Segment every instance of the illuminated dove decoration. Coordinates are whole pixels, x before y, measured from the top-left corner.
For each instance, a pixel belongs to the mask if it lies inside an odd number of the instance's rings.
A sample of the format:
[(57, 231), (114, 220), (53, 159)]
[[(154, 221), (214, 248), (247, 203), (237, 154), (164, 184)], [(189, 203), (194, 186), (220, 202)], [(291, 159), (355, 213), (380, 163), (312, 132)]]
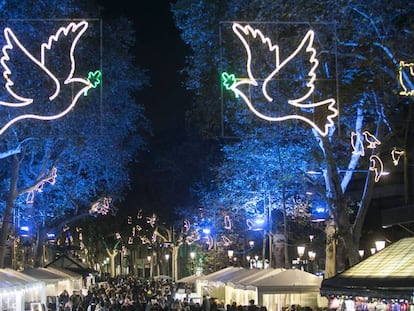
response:
[(380, 179), (383, 174), (384, 176), (384, 168), (382, 160), (376, 155), (372, 155), (370, 158), (370, 165), (369, 170), (374, 172), (374, 178), (375, 182), (378, 182)]
[[(232, 27), (233, 31), (240, 40), (245, 48), (247, 55), (246, 67), (248, 78), (239, 79), (237, 82), (231, 83), (234, 77), (228, 74), (222, 75), (223, 85), (234, 92), (237, 97), (241, 97), (253, 113), (260, 118), (269, 121), (280, 121), (296, 119), (304, 121), (314, 128), (321, 136), (326, 136), (330, 128), (334, 126), (333, 119), (338, 115), (338, 111), (335, 107), (336, 102), (332, 98), (316, 102), (310, 102), (311, 96), (316, 88), (314, 84), (316, 77), (315, 71), (320, 63), (316, 58), (316, 51), (313, 46), (314, 40), (314, 32), (310, 29), (304, 37), (297, 48), (286, 59), (280, 59), (279, 46), (273, 44), (269, 38), (265, 36), (260, 30), (252, 28), (250, 25), (243, 26), (235, 22)], [(310, 66), (307, 74), (306, 85), (301, 92), (300, 97), (287, 100), (287, 104), (292, 106), (292, 108), (309, 109), (314, 109), (318, 107), (326, 107), (326, 123), (322, 128), (310, 119), (302, 115), (294, 114), (290, 114), (282, 116), (269, 116), (260, 111), (251, 100), (250, 96), (242, 91), (240, 87), (246, 85), (253, 87), (260, 87), (261, 79), (255, 76), (252, 69), (252, 51), (248, 41), (257, 41), (258, 38), (261, 44), (274, 54), (275, 64), (274, 68), (264, 80), (261, 86), (261, 90), (263, 95), (263, 99), (269, 103), (274, 100), (269, 94), (272, 90), (268, 89), (269, 83), (277, 74), (281, 73), (286, 65), (301, 53), (305, 52), (307, 53)], [(302, 73), (298, 73), (298, 78)]]
[(404, 61), (400, 61), (399, 66), (399, 71), (398, 78), (401, 86), (403, 90), (399, 93), (400, 95), (407, 96), (413, 96), (414, 94), (414, 90), (413, 90), (406, 86), (405, 82), (404, 81), (404, 76), (405, 78), (414, 80), (414, 63), (405, 63)]
[(379, 145), (382, 143), (376, 137), (376, 136), (365, 130), (362, 134), (353, 132), (351, 132), (351, 145), (353, 149), (353, 154), (364, 156), (365, 152), (364, 141), (368, 143), (367, 147), (365, 148), (371, 149), (375, 149), (377, 145)]
[(392, 151), (391, 150), (391, 155), (394, 166), (396, 166), (398, 165), (401, 158), (405, 153), (405, 151), (403, 150), (398, 150), (398, 149), (394, 147)]
[[(50, 36), (48, 40), (40, 45), (40, 58), (37, 58), (27, 50), (10, 28), (5, 28), (4, 31), (5, 44), (2, 49), (0, 63), (3, 68), (3, 77), (5, 80), (5, 88), (9, 95), (11, 101), (0, 101), (0, 105), (11, 108), (15, 108), (13, 112), (17, 112), (16, 108), (29, 107), (33, 105), (34, 111), (38, 111), (35, 107), (42, 107), (49, 103), (49, 107), (57, 107), (53, 113), (41, 113), (37, 112), (23, 113), (13, 117), (9, 120), (0, 122), (0, 135), (4, 133), (11, 125), (18, 121), (25, 119), (51, 120), (60, 118), (67, 114), (76, 104), (80, 96), (87, 93), (90, 88), (96, 88), (101, 80), (101, 75), (100, 71), (90, 72), (87, 78), (75, 77), (75, 70), (76, 66), (74, 53), (78, 42), (87, 29), (89, 24), (85, 21), (75, 23), (73, 22), (64, 27), (59, 28), (56, 33)], [(46, 90), (30, 94), (30, 90), (26, 90), (17, 82), (28, 72), (36, 72), (36, 78), (40, 81), (46, 81), (50, 88), (50, 93), (46, 99), (34, 97), (39, 96)], [(65, 96), (60, 96), (64, 87), (74, 91), (73, 96), (69, 99)], [(56, 66), (56, 63), (66, 68), (63, 64), (70, 64), (69, 72), (52, 72), (60, 68)], [(66, 40), (70, 43), (67, 47), (61, 42)], [(17, 56), (25, 58), (23, 63)], [(81, 85), (76, 88), (75, 85)]]

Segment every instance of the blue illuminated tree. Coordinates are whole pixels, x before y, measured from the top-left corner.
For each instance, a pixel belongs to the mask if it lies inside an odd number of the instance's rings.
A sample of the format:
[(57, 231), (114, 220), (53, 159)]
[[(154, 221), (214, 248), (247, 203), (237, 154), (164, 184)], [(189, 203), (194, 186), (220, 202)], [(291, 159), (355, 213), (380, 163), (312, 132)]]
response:
[[(89, 216), (92, 204), (103, 197), (110, 197), (115, 207), (122, 201), (130, 186), (130, 165), (139, 160), (139, 153), (146, 148), (146, 137), (150, 135), (150, 125), (144, 114), (143, 106), (133, 100), (134, 93), (147, 85), (148, 79), (143, 70), (134, 66), (130, 50), (134, 44), (134, 32), (130, 21), (122, 19), (105, 23), (98, 19), (89, 19), (88, 33), (78, 42), (75, 57), (77, 65), (76, 74), (87, 77), (89, 71), (101, 70), (103, 82), (80, 98), (78, 103), (65, 117), (52, 121), (24, 120), (16, 123), (0, 136), (1, 181), (0, 192), (4, 199), (0, 202), (3, 218), (3, 224), (0, 236), (0, 267), (4, 266), (7, 238), (16, 234), (12, 226), (12, 215), (20, 215), (19, 220), (29, 222), (38, 233), (38, 245), (42, 245), (46, 229), (57, 231), (65, 224)], [(75, 17), (92, 16), (99, 15), (99, 7), (91, 2), (76, 1), (69, 4), (56, 1), (51, 1), (31, 6), (21, 3), (2, 3), (2, 27), (17, 28), (19, 38), (31, 52), (39, 50), (40, 44), (48, 38), (50, 31), (70, 22)], [(28, 74), (25, 80), (25, 89), (42, 98), (46, 98), (50, 90)], [(60, 60), (57, 53), (55, 59), (50, 57), (49, 62), (63, 71), (67, 69), (62, 62), (54, 64)], [(77, 89), (68, 89), (62, 94), (70, 101)], [(68, 43), (63, 42), (57, 47), (62, 53), (68, 49)], [(2, 106), (0, 110), (0, 114), (3, 118), (8, 110)], [(27, 193), (34, 194), (32, 202), (27, 202)], [(123, 47), (114, 49), (114, 44)], [(46, 104), (43, 109), (52, 109)]]
[[(271, 184), (272, 190), (293, 186), (286, 179), (273, 175), (265, 176), (266, 166), (271, 173), (274, 168), (264, 159), (270, 157), (259, 146), (267, 146), (262, 142), (272, 137), (289, 137), (285, 140), (274, 140), (276, 148), (289, 150), (285, 160), (298, 178), (294, 181), (304, 189), (311, 186), (322, 194), (329, 209), (331, 218), (326, 227), (326, 275), (331, 276), (340, 270), (359, 261), (358, 249), (366, 215), (376, 188), (388, 186), (387, 177), (376, 174), (370, 167), (370, 156), (380, 156), (384, 159), (384, 166), (394, 171), (394, 182), (401, 183), (404, 175), (405, 192), (393, 199), (395, 204), (401, 205), (413, 199), (408, 195), (408, 167), (393, 168), (389, 153), (395, 147), (405, 150), (406, 159), (412, 149), (407, 138), (413, 133), (409, 121), (412, 114), (411, 98), (399, 96), (401, 88), (398, 84), (399, 60), (411, 59), (412, 47), (408, 44), (412, 32), (406, 17), (414, 12), (413, 4), (402, 4), (398, 1), (329, 1), (325, 2), (315, 1), (199, 1), (195, 3), (185, 0), (175, 2), (172, 9), (184, 40), (193, 50), (186, 69), (188, 74), (187, 87), (196, 94), (190, 118), (207, 137), (223, 134), (223, 122), (226, 127), (224, 132), (238, 139), (237, 144), (230, 140), (224, 142), (225, 160), (218, 170), (215, 190), (220, 197), (230, 197), (240, 195), (239, 201), (248, 201), (247, 193), (264, 183)], [(300, 27), (317, 29), (316, 36), (321, 58), (318, 73), (320, 80), (334, 79), (337, 83), (323, 85), (318, 95), (329, 97), (337, 92), (339, 116), (327, 136), (323, 137), (304, 123), (290, 121), (283, 125), (275, 124), (271, 126), (251, 113), (240, 99), (220, 88), (218, 81), (223, 71), (241, 72), (239, 57), (247, 57), (230, 43), (237, 42), (226, 33), (225, 24), (230, 21), (249, 22), (256, 27), (262, 26), (268, 30), (274, 25), (276, 30), (285, 22), (289, 31), (274, 31), (276, 43), (290, 40), (294, 42), (287, 47), (292, 51), (297, 45)], [(353, 132), (363, 135), (363, 131), (367, 131), (383, 142), (365, 156), (353, 152), (349, 142)], [(285, 88), (295, 84), (294, 74), (302, 71), (299, 63), (293, 62), (286, 75), (292, 77), (291, 84), (280, 82), (281, 97)], [(264, 166), (261, 172), (253, 170), (251, 158), (260, 158)], [(402, 75), (402, 79), (410, 90), (413, 84), (407, 75)], [(303, 173), (316, 168), (322, 174), (317, 177)], [(267, 70), (271, 64), (258, 57), (257, 62), (262, 62), (263, 70)], [(244, 190), (245, 195), (225, 186), (231, 184)], [(339, 246), (337, 252), (338, 267), (332, 253), (337, 241)], [(348, 190), (353, 183), (359, 187), (356, 195)], [(319, 111), (314, 110), (314, 120), (321, 121)], [(287, 171), (280, 168), (281, 176), (290, 175)], [(364, 177), (358, 176), (358, 170), (364, 172)], [(236, 153), (241, 161), (233, 161)], [(252, 91), (251, 97), (256, 98), (257, 94)], [(200, 191), (201, 198), (208, 193)], [(297, 151), (304, 147), (303, 154)], [(270, 152), (271, 157), (278, 153)]]

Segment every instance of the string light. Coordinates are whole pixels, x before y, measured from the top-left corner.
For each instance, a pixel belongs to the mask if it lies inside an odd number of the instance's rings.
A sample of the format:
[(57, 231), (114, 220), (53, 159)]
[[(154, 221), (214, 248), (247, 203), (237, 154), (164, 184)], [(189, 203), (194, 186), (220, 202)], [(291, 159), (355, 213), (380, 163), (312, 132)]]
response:
[[(259, 29), (254, 29), (249, 25), (243, 26), (235, 22), (232, 27), (233, 31), (241, 41), (247, 53), (247, 58), (246, 65), (248, 77), (239, 80), (232, 83), (236, 78), (231, 75), (222, 73), (223, 84), (236, 94), (236, 97), (240, 96), (255, 115), (262, 119), (269, 121), (283, 121), (293, 119), (301, 120), (307, 123), (313, 128), (322, 136), (326, 136), (330, 128), (334, 126), (333, 118), (338, 115), (338, 111), (335, 107), (336, 103), (335, 99), (331, 98), (314, 103), (304, 103), (310, 98), (314, 91), (315, 87), (314, 83), (316, 78), (315, 71), (320, 62), (316, 59), (316, 51), (313, 47), (314, 33), (311, 29), (308, 31), (295, 51), (282, 61), (280, 60), (279, 45), (273, 45), (270, 39), (263, 34)], [(268, 94), (267, 85), (273, 78), (277, 74), (304, 48), (310, 54), (309, 61), (311, 64), (311, 68), (308, 74), (309, 79), (306, 84), (308, 90), (302, 97), (295, 99), (288, 100), (288, 104), (300, 108), (312, 109), (319, 107), (326, 106), (329, 113), (326, 118), (326, 123), (322, 129), (315, 123), (311, 120), (303, 116), (295, 114), (277, 117), (273, 117), (263, 114), (256, 109), (252, 103), (249, 96), (243, 93), (238, 87), (245, 84), (257, 87), (258, 83), (252, 72), (251, 66), (252, 60), (251, 51), (248, 40), (244, 37), (249, 35), (255, 39), (259, 37), (262, 43), (267, 46), (268, 50), (275, 53), (275, 69), (264, 80), (262, 87), (263, 95), (268, 102), (272, 102), (273, 98)]]

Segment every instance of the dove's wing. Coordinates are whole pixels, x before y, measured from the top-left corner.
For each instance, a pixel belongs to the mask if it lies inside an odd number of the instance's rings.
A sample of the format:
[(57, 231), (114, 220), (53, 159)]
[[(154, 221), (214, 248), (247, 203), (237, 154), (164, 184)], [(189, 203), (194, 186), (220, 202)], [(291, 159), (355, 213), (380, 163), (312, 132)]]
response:
[(49, 37), (49, 40), (41, 45), (41, 63), (47, 66), (47, 62), (46, 55), (47, 57), (47, 52), (52, 50), (56, 43), (62, 40), (68, 40), (68, 36), (73, 36), (73, 40), (67, 55), (63, 55), (63, 57), (67, 57), (70, 59), (71, 67), (69, 72), (65, 80), (65, 84), (73, 82), (79, 82), (84, 84), (89, 85), (88, 81), (86, 79), (78, 78), (73, 78), (74, 73), (76, 68), (76, 64), (74, 54), (75, 49), (78, 42), (82, 35), (84, 34), (88, 27), (87, 21), (82, 21), (77, 23), (71, 22), (67, 27), (62, 27), (53, 35)]
[[(3, 72), (3, 76), (6, 82), (5, 87), (9, 94), (15, 98), (19, 103), (0, 102), (0, 104), (5, 106), (16, 107), (27, 106), (33, 102), (33, 98), (29, 98), (16, 94), (13, 90), (14, 83), (13, 78), (14, 74), (10, 68), (10, 66), (13, 60), (10, 55), (10, 52), (15, 48), (22, 52), (30, 59), (33, 64), (37, 66), (54, 82), (55, 88), (55, 95), (59, 87), (59, 82), (55, 76), (37, 59), (29, 52), (26, 49), (17, 38), (13, 32), (10, 28), (4, 28), (4, 34), (6, 42), (2, 49), (2, 57), (0, 58), (0, 62), (4, 70)], [(23, 75), (25, 72), (19, 72), (18, 75)]]
[[(248, 78), (249, 80), (243, 79), (233, 84), (231, 89), (239, 95), (243, 97), (244, 94), (236, 88), (242, 84), (250, 84), (256, 86), (258, 85), (257, 81), (252, 71), (252, 52), (250, 48), (249, 41), (259, 39), (262, 44), (266, 45), (269, 51), (275, 54), (275, 63), (277, 68), (279, 65), (279, 48), (277, 45), (273, 45), (271, 41), (268, 37), (264, 36), (260, 30), (252, 28), (250, 25), (243, 26), (235, 22), (232, 27), (233, 31), (237, 36), (240, 40), (245, 48), (247, 54), (246, 67)], [(265, 90), (265, 84), (263, 87), (263, 92), (267, 99), (270, 101)]]
[(314, 38), (314, 32), (310, 29), (306, 34), (301, 42), (295, 51), (287, 58), (283, 62), (280, 66), (282, 67), (292, 60), (295, 57), (304, 49), (306, 53), (309, 53), (309, 58), (310, 68), (308, 74), (309, 80), (306, 84), (307, 90), (303, 96), (299, 98), (293, 100), (289, 100), (289, 104), (300, 107), (310, 108), (309, 104), (303, 104), (304, 101), (308, 99), (310, 95), (314, 92), (315, 87), (314, 83), (316, 78), (315, 70), (319, 64), (319, 62), (316, 57), (316, 51), (313, 46)]

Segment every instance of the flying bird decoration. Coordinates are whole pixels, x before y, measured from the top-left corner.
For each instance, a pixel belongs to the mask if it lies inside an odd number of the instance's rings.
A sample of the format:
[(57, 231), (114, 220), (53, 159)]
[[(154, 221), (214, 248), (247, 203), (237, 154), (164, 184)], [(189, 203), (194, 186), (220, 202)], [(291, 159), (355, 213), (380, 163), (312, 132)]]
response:
[(382, 160), (376, 155), (372, 155), (370, 158), (370, 165), (369, 170), (373, 172), (374, 172), (374, 178), (375, 182), (378, 182), (380, 179), (383, 174), (384, 176), (384, 168)]
[(371, 149), (376, 149), (377, 145), (381, 145), (381, 141), (374, 135), (372, 134), (368, 131), (364, 131), (361, 133), (357, 133), (352, 131), (351, 134), (351, 144), (353, 151), (352, 153), (358, 155), (365, 156), (365, 146), (364, 142), (366, 142), (367, 143), (366, 148)]
[(394, 166), (396, 166), (398, 165), (401, 158), (401, 157), (405, 155), (405, 151), (404, 150), (400, 150), (395, 147), (394, 147), (391, 152), (391, 155)]
[[(408, 85), (412, 85), (414, 81), (414, 63), (407, 63), (404, 61), (400, 61), (399, 66), (398, 80), (403, 90), (399, 93), (400, 95), (405, 96), (413, 96), (414, 94), (414, 90)], [(410, 81), (406, 83), (405, 81)]]
[[(4, 86), (8, 96), (7, 101), (1, 100), (0, 105), (9, 109), (12, 113), (1, 113), (0, 117), (5, 117), (9, 115), (14, 115), (6, 120), (0, 120), (0, 135), (4, 133), (11, 125), (23, 119), (54, 120), (62, 117), (72, 110), (82, 94), (87, 95), (88, 90), (97, 87), (101, 82), (102, 74), (99, 70), (90, 72), (86, 78), (75, 76), (76, 67), (75, 54), (76, 46), (88, 27), (88, 21), (70, 22), (66, 27), (59, 28), (56, 33), (50, 36), (47, 41), (40, 44), (40, 57), (38, 58), (30, 52), (20, 41), (14, 32), (8, 27), (4, 29), (5, 44), (2, 48), (0, 62), (3, 69)], [(21, 85), (22, 78), (27, 72), (36, 73), (32, 78), (36, 77), (36, 81), (44, 81), (42, 85), (47, 85), (48, 89), (43, 89), (35, 93)], [(62, 95), (64, 89), (75, 91), (70, 98)], [(43, 94), (49, 90), (48, 98), (42, 98), (40, 94)], [(30, 112), (19, 112), (23, 108), (31, 108)], [(23, 62), (19, 57), (25, 58)], [(68, 72), (62, 72), (63, 68)], [(44, 108), (50, 107), (49, 111)], [(41, 106), (43, 110), (38, 109)], [(66, 68), (65, 64), (69, 64)]]
[[(275, 44), (258, 29), (254, 29), (249, 25), (244, 26), (238, 23), (233, 23), (232, 29), (243, 45), (247, 54), (246, 64), (247, 78), (235, 79), (235, 76), (227, 73), (222, 75), (222, 83), (228, 89), (234, 92), (235, 96), (241, 98), (252, 112), (260, 118), (269, 121), (280, 121), (297, 119), (306, 122), (322, 136), (326, 136), (330, 128), (334, 126), (334, 119), (338, 114), (335, 99), (331, 98), (318, 101), (312, 101), (315, 88), (316, 72), (319, 62), (316, 56), (316, 49), (313, 47), (315, 34), (311, 29), (307, 32), (296, 49), (289, 54), (286, 58), (282, 59), (279, 46)], [(243, 87), (247, 85), (251, 88), (261, 88), (262, 97), (259, 101), (261, 102), (266, 101), (268, 104), (274, 102), (276, 96), (271, 95), (275, 91), (272, 87), (271, 81), (278, 75), (282, 74), (290, 62), (295, 59), (300, 57), (305, 53), (308, 63), (303, 66), (307, 68), (307, 74), (305, 75), (301, 72), (297, 72), (295, 79), (303, 80), (304, 83), (299, 96), (294, 95), (298, 91), (292, 88), (289, 98), (286, 102), (281, 104), (289, 105), (296, 112), (290, 114), (275, 116), (270, 115), (262, 110), (256, 102), (250, 96), (249, 91), (245, 91)], [(259, 70), (263, 71), (263, 68), (253, 68), (253, 53), (250, 43), (253, 42), (257, 43), (263, 48), (267, 48), (268, 52), (275, 61), (274, 66), (264, 79), (259, 78)], [(325, 113), (326, 117), (323, 125), (318, 124), (306, 116), (296, 113), (297, 110), (303, 110), (314, 111), (322, 109)]]

